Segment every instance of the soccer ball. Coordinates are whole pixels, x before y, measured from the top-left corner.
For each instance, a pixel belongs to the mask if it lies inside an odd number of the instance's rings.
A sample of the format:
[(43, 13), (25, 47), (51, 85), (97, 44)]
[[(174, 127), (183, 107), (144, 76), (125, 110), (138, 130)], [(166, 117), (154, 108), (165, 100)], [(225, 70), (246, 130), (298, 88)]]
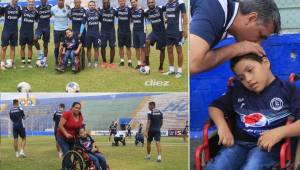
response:
[(36, 66), (39, 67), (46, 67), (46, 64), (45, 59), (38, 59), (36, 62)]
[(7, 58), (5, 67), (8, 68), (12, 68), (12, 59), (8, 59)]
[(150, 74), (150, 67), (148, 66), (143, 66), (141, 67), (140, 67), (139, 71), (141, 74), (145, 74), (146, 75)]
[(25, 82), (20, 82), (17, 86), (17, 91), (19, 92), (26, 93), (31, 92), (31, 85), (29, 83)]
[(78, 84), (75, 82), (71, 82), (67, 83), (65, 91), (69, 93), (76, 93), (80, 92), (80, 88), (79, 84)]

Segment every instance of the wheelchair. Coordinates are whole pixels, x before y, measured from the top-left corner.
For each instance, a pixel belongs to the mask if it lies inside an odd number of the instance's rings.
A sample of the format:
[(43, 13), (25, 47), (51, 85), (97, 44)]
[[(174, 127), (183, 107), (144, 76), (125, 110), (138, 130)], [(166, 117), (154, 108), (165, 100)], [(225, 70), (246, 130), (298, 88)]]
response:
[[(85, 47), (81, 47), (80, 52), (79, 50), (79, 54), (75, 55), (75, 70), (71, 70), (74, 72), (72, 73), (77, 73), (81, 71), (82, 70), (84, 70), (85, 66), (85, 54), (83, 48)], [(65, 56), (66, 55), (62, 54), (62, 51), (63, 47), (61, 47), (59, 51), (58, 66), (56, 69), (58, 72), (64, 73), (67, 68), (63, 68), (65, 67)]]
[[(217, 132), (213, 132), (211, 136), (209, 136), (209, 129), (214, 125), (213, 121), (209, 119), (203, 126), (203, 142), (196, 149), (194, 153), (195, 165), (195, 170), (202, 170), (205, 166), (212, 158), (216, 156), (221, 147), (218, 143), (219, 140)], [(280, 158), (279, 163), (275, 164), (272, 168), (272, 170), (300, 170), (300, 165), (296, 161), (296, 157), (300, 157), (300, 147), (296, 147), (300, 145), (300, 141), (297, 136), (292, 138), (287, 138), (283, 140), (280, 149)], [(293, 73), (289, 74), (289, 81), (294, 82), (300, 80), (300, 75)], [(225, 117), (230, 129), (232, 130), (234, 121), (232, 117)], [(232, 77), (230, 77), (227, 82), (227, 88), (232, 87), (236, 80)], [(290, 124), (294, 121), (294, 117), (288, 117), (286, 124)]]
[(135, 143), (136, 147), (139, 143), (141, 143), (143, 147), (144, 145), (144, 135), (141, 133), (137, 133), (135, 137)]

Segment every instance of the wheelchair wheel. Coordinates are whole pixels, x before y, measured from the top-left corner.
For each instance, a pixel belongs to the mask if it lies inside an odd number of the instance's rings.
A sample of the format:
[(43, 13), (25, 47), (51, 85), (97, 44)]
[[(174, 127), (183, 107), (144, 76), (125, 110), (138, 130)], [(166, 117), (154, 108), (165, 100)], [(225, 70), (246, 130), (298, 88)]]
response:
[(84, 161), (80, 153), (79, 153), (75, 151), (70, 151), (68, 152), (67, 152), (62, 161), (62, 170), (84, 170), (86, 168), (85, 165)]
[(84, 70), (85, 66), (85, 50), (83, 49), (82, 48), (80, 58), (81, 62), (79, 63), (81, 64), (80, 67), (81, 65), (81, 70)]

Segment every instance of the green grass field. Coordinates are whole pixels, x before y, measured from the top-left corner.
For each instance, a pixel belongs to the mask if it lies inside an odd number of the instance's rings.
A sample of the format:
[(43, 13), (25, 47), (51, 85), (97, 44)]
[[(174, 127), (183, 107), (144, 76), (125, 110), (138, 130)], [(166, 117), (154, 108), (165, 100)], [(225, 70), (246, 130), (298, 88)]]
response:
[[(51, 31), (51, 36), (49, 46), (48, 65), (50, 66), (46, 69), (38, 68), (34, 67), (33, 69), (25, 68), (20, 68), (20, 47), (16, 48), (16, 63), (17, 69), (11, 69), (4, 71), (0, 70), (0, 92), (9, 92), (16, 91), (16, 87), (19, 82), (25, 81), (31, 84), (33, 92), (63, 92), (67, 83), (71, 81), (77, 82), (80, 86), (82, 92), (146, 92), (160, 92), (164, 91), (171, 92), (187, 91), (188, 87), (188, 46), (186, 42), (183, 47), (184, 51), (184, 63), (183, 70), (184, 74), (180, 79), (176, 79), (173, 75), (172, 77), (163, 75), (158, 72), (159, 58), (159, 52), (153, 47), (151, 48), (150, 61), (151, 75), (141, 75), (135, 70), (127, 67), (127, 62), (125, 67), (118, 67), (115, 69), (110, 69), (108, 68), (104, 70), (98, 66), (98, 69), (88, 68), (75, 75), (69, 71), (63, 74), (59, 74), (55, 71), (54, 62), (54, 52), (53, 31)], [(118, 47), (116, 47), (115, 63), (119, 64), (120, 59), (119, 54)], [(163, 70), (168, 71), (168, 62), (167, 51)], [(132, 49), (132, 56), (133, 64), (136, 65), (135, 49)], [(36, 58), (36, 49), (33, 47), (33, 59), (34, 65)], [(156, 82), (161, 81), (160, 85), (149, 85), (149, 81)], [(176, 51), (174, 48), (175, 60), (175, 65), (177, 68), (177, 58)], [(166, 81), (169, 82), (167, 86), (162, 86), (161, 84)], [(9, 49), (8, 47), (6, 56), (7, 60), (9, 57)], [(109, 62), (109, 48), (107, 48), (107, 58)], [(102, 63), (101, 56), (98, 60)], [(2, 26), (1, 24), (0, 29), (2, 31)], [(40, 39), (40, 43), (42, 46), (42, 42)]]
[[(161, 141), (162, 145), (162, 163), (156, 163), (156, 149), (154, 143), (152, 145), (152, 149), (151, 160), (145, 160), (144, 158), (146, 151), (146, 146), (143, 147), (139, 146), (138, 147), (134, 146), (133, 141), (134, 137), (130, 138), (127, 138), (127, 146), (112, 147), (108, 141), (108, 137), (101, 136), (101, 137), (98, 136), (94, 138), (96, 143), (104, 154), (112, 170), (161, 170), (183, 170), (188, 169), (188, 143), (184, 143), (180, 137), (162, 137)], [(12, 145), (13, 139), (3, 138), (1, 139), (0, 152), (0, 170), (56, 170), (60, 169), (61, 161), (58, 157), (56, 151), (54, 137), (46, 136), (27, 137), (27, 145), (25, 151), (27, 158), (16, 158)]]

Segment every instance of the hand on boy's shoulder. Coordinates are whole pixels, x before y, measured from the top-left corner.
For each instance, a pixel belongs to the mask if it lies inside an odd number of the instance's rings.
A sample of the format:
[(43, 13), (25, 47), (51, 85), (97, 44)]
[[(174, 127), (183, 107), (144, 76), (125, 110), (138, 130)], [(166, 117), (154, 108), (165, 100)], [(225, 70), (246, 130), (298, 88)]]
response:
[(219, 140), (218, 144), (221, 145), (221, 144), (226, 147), (230, 147), (234, 145), (234, 138), (232, 133), (227, 125), (227, 124), (219, 128), (218, 129)]
[(283, 133), (278, 129), (274, 129), (266, 131), (260, 134), (262, 135), (259, 137), (257, 145), (260, 146), (258, 147), (264, 150), (268, 150), (266, 151), (270, 152), (273, 146), (283, 139)]

